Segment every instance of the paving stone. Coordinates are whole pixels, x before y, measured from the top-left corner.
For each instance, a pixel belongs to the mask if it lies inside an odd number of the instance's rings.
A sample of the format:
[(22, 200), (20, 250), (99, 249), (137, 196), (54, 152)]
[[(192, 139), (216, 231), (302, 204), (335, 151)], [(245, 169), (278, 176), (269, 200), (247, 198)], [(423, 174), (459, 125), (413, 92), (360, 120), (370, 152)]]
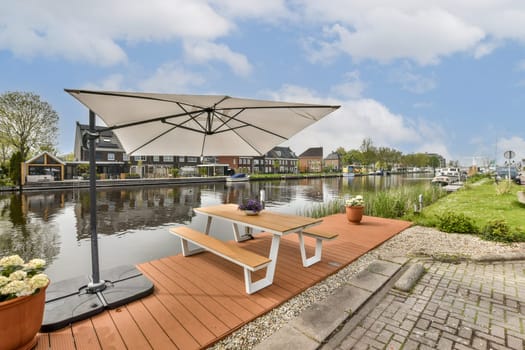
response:
[(448, 339), (441, 337), (438, 342), (437, 344), (437, 348), (441, 350), (446, 350), (453, 349), (453, 345), (454, 343), (449, 339)]
[[(498, 262), (484, 263), (466, 262), (458, 265), (441, 263), (436, 261), (425, 261), (426, 272), (413, 287), (410, 294), (391, 288), (387, 293), (370, 312), (352, 328), (342, 327), (346, 333), (336, 336), (339, 343), (329, 349), (420, 349), (476, 349), (481, 350), (496, 349), (525, 349), (525, 333), (521, 333), (525, 325), (525, 283), (516, 283), (525, 280), (525, 261), (517, 261), (512, 264)], [(378, 264), (348, 283), (348, 287), (358, 288), (371, 294), (385, 283), (382, 271), (394, 272), (387, 265)], [(340, 299), (339, 308), (348, 310), (350, 301)], [(312, 313), (311, 324), (323, 309), (316, 309), (317, 313)], [(300, 332), (301, 334), (310, 336), (310, 332)]]
[(486, 350), (488, 345), (488, 344), (486, 340), (478, 337), (474, 337), (472, 341), (472, 346), (474, 349), (481, 350)]
[(257, 350), (270, 350), (275, 349), (292, 350), (299, 349), (303, 350), (316, 349), (319, 345), (319, 343), (301, 333), (292, 327), (286, 325), (277, 332), (273, 334), (263, 342), (257, 345), (254, 349)]
[(507, 346), (512, 349), (522, 350), (524, 347), (523, 340), (513, 336), (507, 336)]

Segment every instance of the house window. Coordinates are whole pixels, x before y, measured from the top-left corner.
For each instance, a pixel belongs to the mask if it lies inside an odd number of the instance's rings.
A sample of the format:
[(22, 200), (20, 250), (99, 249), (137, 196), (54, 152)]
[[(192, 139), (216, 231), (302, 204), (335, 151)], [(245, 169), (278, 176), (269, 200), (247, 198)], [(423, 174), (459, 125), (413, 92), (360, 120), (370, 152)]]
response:
[(195, 163), (199, 160), (198, 159), (197, 157), (187, 157), (188, 160), (187, 161), (189, 162)]
[(173, 156), (163, 156), (164, 163), (165, 162), (173, 162)]
[(127, 154), (123, 154), (123, 161), (129, 161), (130, 159), (129, 155)]
[(178, 158), (179, 160), (179, 162), (184, 162), (185, 161), (185, 157), (183, 156), (182, 156)]
[(115, 159), (115, 153), (108, 153), (107, 156), (107, 160), (110, 161), (114, 161)]
[(146, 156), (134, 156), (134, 160), (137, 161), (146, 161)]
[(153, 156), (153, 162), (159, 162), (159, 158), (160, 160), (159, 156)]

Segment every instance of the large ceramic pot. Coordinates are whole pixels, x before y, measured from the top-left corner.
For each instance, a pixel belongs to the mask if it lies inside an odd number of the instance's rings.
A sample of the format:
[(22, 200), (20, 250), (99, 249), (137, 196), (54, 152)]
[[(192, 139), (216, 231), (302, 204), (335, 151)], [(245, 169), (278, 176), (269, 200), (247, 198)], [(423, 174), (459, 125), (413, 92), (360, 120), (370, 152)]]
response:
[(45, 296), (46, 286), (37, 293), (29, 296), (18, 297), (4, 302), (0, 302), (0, 350), (27, 350), (33, 348), (37, 343), (37, 334), (42, 325), (45, 302)]
[(346, 209), (346, 214), (348, 221), (355, 224), (359, 224), (361, 222), (363, 214), (364, 208), (364, 206), (347, 206)]

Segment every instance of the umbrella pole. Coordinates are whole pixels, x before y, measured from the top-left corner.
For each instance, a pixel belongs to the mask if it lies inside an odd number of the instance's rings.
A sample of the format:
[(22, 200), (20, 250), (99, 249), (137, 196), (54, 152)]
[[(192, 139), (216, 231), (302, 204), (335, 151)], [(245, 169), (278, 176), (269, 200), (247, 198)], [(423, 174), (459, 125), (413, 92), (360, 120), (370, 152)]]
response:
[(89, 293), (95, 293), (105, 289), (105, 281), (100, 281), (98, 246), (96, 208), (96, 143), (95, 141), (98, 137), (95, 124), (95, 114), (91, 109), (89, 112), (89, 168), (90, 172), (89, 177), (90, 216), (91, 249), (92, 267), (92, 281), (88, 284), (87, 291)]

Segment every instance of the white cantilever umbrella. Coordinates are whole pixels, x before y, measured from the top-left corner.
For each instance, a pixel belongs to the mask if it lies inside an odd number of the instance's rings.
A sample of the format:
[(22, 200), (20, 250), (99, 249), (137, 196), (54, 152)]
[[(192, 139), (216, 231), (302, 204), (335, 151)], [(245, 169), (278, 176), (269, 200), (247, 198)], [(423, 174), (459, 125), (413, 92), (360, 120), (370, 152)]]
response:
[(212, 95), (189, 95), (75, 90), (65, 90), (101, 118), (109, 128), (116, 134), (127, 153), (135, 155), (163, 155), (170, 154), (196, 156), (205, 155), (209, 156), (228, 155), (251, 156), (262, 155), (311, 124), (319, 120), (340, 106), (335, 106), (258, 100)]
[(89, 146), (90, 176), (90, 223), (92, 266), (92, 274), (86, 286), (79, 287), (83, 279), (73, 279), (48, 291), (48, 298), (42, 331), (51, 331), (74, 321), (88, 317), (107, 308), (113, 308), (151, 293), (154, 286), (134, 267), (120, 267), (104, 272), (106, 280), (100, 278), (96, 224), (96, 183), (95, 140), (103, 129), (95, 127), (95, 115), (99, 116), (107, 126), (105, 130), (113, 130), (128, 155), (149, 155), (218, 156), (222, 155), (253, 156), (263, 155), (303, 129), (340, 107), (336, 106), (259, 100), (212, 95), (191, 95), (80, 90), (66, 89), (66, 91), (89, 109), (89, 132), (82, 137)]

